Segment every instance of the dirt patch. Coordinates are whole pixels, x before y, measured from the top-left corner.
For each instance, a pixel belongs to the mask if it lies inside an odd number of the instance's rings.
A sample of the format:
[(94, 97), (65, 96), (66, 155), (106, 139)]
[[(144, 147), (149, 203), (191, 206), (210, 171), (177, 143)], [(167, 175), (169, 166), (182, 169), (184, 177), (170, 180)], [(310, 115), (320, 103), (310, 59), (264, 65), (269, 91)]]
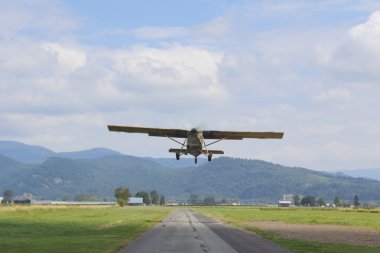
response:
[(248, 225), (267, 231), (272, 231), (277, 233), (286, 238), (311, 241), (316, 241), (326, 243), (339, 243), (364, 246), (380, 246), (380, 231), (367, 228), (333, 225), (323, 225), (315, 224), (317, 225), (303, 224), (289, 224), (281, 222), (271, 221), (257, 221), (248, 223)]

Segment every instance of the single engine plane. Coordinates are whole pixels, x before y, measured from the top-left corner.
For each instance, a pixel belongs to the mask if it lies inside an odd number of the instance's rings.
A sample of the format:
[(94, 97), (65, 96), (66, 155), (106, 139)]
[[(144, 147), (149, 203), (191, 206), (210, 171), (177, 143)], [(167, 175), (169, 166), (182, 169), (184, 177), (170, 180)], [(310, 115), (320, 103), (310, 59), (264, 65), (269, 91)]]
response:
[[(195, 157), (195, 163), (197, 163), (197, 157), (204, 154), (208, 159), (208, 161), (211, 161), (214, 154), (224, 154), (224, 151), (220, 150), (209, 150), (207, 147), (220, 141), (225, 140), (241, 140), (245, 138), (272, 139), (282, 139), (284, 132), (251, 132), (229, 131), (204, 131), (194, 128), (190, 130), (178, 129), (150, 128), (142, 127), (126, 126), (108, 125), (108, 131), (134, 133), (144, 133), (150, 136), (162, 137), (166, 137), (182, 146), (179, 148), (172, 148), (168, 151), (176, 154), (176, 159), (179, 160), (181, 155), (187, 155), (189, 154)], [(185, 139), (182, 143), (174, 138), (183, 138)], [(206, 145), (205, 139), (215, 140), (207, 144)]]

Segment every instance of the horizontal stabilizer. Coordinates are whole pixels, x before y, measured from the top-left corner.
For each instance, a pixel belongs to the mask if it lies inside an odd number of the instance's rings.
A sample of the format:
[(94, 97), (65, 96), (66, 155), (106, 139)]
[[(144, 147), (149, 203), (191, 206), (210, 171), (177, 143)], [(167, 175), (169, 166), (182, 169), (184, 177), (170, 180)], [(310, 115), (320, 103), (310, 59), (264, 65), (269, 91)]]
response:
[(169, 152), (175, 153), (179, 152), (180, 153), (187, 153), (187, 149), (175, 149), (171, 148), (170, 150), (169, 148)]
[(224, 154), (224, 151), (220, 150), (201, 150), (205, 153), (214, 154)]
[[(191, 153), (190, 150), (186, 149), (175, 149), (171, 148), (170, 150), (169, 148), (169, 152), (175, 153), (186, 154)], [(224, 151), (220, 150), (202, 150), (202, 153), (207, 154), (224, 154)]]

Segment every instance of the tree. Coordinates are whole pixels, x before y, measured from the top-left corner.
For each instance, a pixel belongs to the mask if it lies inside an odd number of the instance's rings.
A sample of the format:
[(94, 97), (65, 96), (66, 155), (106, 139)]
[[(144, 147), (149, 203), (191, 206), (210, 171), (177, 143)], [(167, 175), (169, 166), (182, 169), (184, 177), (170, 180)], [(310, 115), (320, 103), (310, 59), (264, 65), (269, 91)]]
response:
[(193, 193), (191, 194), (190, 195), (188, 202), (191, 205), (199, 205), (201, 201), (198, 195)]
[(119, 187), (115, 189), (115, 193), (114, 197), (116, 198), (118, 203), (120, 206), (124, 206), (127, 205), (129, 197), (131, 197), (131, 195), (129, 190), (130, 189), (126, 188)]
[(355, 207), (359, 207), (360, 205), (359, 198), (357, 194), (356, 196), (355, 194), (353, 203)]
[(157, 205), (159, 201), (159, 196), (157, 192), (157, 191), (154, 190), (150, 192), (150, 196), (151, 202), (152, 204)]
[(4, 200), (3, 198), (2, 203), (10, 203), (12, 202), (13, 194), (12, 190), (10, 189), (6, 189), (5, 191), (4, 189), (3, 196)]
[(315, 206), (316, 204), (316, 202), (315, 197), (311, 196), (307, 196), (303, 198), (302, 197), (301, 204), (301, 205), (306, 206)]
[(336, 207), (337, 207), (341, 206), (341, 202), (339, 197), (337, 195), (334, 199), (334, 203)]
[(325, 200), (321, 197), (322, 198), (318, 198), (316, 202), (317, 206), (326, 206), (326, 204)]
[(88, 194), (79, 194), (75, 196), (74, 199), (76, 201), (82, 202), (87, 201), (94, 201), (95, 199), (92, 195)]
[(148, 193), (144, 191), (139, 191), (141, 192), (137, 192), (135, 196), (136, 197), (142, 197), (143, 199), (143, 203), (147, 205), (151, 204), (150, 203), (149, 195)]
[(165, 197), (162, 195), (160, 198), (160, 205), (165, 205)]
[(223, 198), (221, 201), (222, 204), (226, 205), (228, 202), (226, 198)]
[(301, 204), (301, 199), (299, 195), (297, 194), (293, 196), (293, 201), (295, 206), (300, 206)]
[(203, 202), (204, 205), (210, 205), (208, 206), (212, 205), (215, 205), (216, 203), (215, 198), (213, 197), (206, 197)]

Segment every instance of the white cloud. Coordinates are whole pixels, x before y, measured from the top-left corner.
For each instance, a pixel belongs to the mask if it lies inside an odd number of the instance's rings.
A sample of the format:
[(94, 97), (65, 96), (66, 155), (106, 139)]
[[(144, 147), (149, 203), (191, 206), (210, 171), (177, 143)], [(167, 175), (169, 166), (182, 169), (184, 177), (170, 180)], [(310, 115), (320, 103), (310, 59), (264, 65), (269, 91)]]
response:
[(83, 66), (85, 64), (86, 60), (86, 54), (83, 52), (79, 50), (71, 48), (61, 46), (59, 43), (46, 43), (41, 46), (41, 47), (52, 56), (57, 59), (58, 65), (58, 69), (60, 69), (64, 71), (64, 72), (69, 71), (73, 71), (78, 68)]
[[(379, 14), (375, 11), (363, 24), (335, 26), (335, 20), (318, 26), (307, 18), (325, 9), (318, 5), (316, 11), (308, 4), (297, 2), (276, 5), (264, 3), (245, 6), (231, 10), (225, 15), (191, 27), (142, 27), (130, 30), (114, 29), (114, 33), (136, 37), (121, 47), (94, 46), (84, 42), (82, 36), (73, 31), (77, 21), (61, 5), (42, 1), (41, 10), (13, 7), (0, 9), (0, 21), (17, 13), (19, 18), (9, 18), (9, 27), (0, 22), (0, 138), (13, 139), (46, 146), (60, 151), (105, 146), (136, 155), (169, 156), (166, 151), (172, 144), (164, 140), (138, 136), (108, 134), (106, 127), (107, 123), (186, 128), (202, 125), (206, 128), (219, 130), (285, 131), (285, 137), (282, 141), (257, 140), (238, 142), (223, 142), (217, 148), (224, 148), (227, 155), (264, 159), (285, 164), (319, 169), (352, 168), (374, 166), (380, 162), (378, 154), (379, 124), (374, 118), (380, 106), (378, 99), (380, 92), (378, 88), (380, 57), (379, 42)], [(58, 32), (51, 36), (56, 24)], [(44, 27), (43, 20), (51, 20)]]
[(204, 38), (212, 37), (219, 38), (223, 36), (228, 36), (228, 35), (231, 31), (231, 26), (230, 22), (231, 22), (228, 17), (218, 17), (200, 26), (193, 28), (193, 33), (197, 36)]
[(378, 53), (380, 53), (380, 11), (376, 11), (369, 16), (367, 21), (366, 22), (353, 27), (349, 32), (350, 37), (354, 40), (360, 43), (363, 43), (363, 46), (367, 46), (370, 50), (374, 50)]
[(222, 58), (221, 53), (215, 53), (193, 47), (186, 47), (179, 45), (175, 45), (161, 49), (142, 46), (135, 47), (131, 50), (122, 51), (120, 50), (116, 52), (114, 66), (117, 71), (122, 72), (127, 72), (131, 78), (149, 85), (170, 86), (180, 86), (191, 85), (192, 87), (200, 85), (206, 87), (210, 85), (214, 85), (218, 83), (218, 66)]
[(70, 31), (78, 26), (78, 23), (65, 6), (58, 1), (40, 0), (32, 0), (28, 1), (18, 0), (12, 1), (1, 1), (0, 16), (0, 36), (10, 37), (18, 33), (23, 33), (32, 30), (42, 31), (46, 32), (47, 31), (52, 34), (60, 34), (64, 32)]
[(332, 88), (315, 96), (314, 99), (317, 101), (321, 101), (321, 102), (330, 100), (332, 101), (336, 101), (349, 100), (351, 97), (351, 93), (348, 89), (340, 88)]
[(348, 30), (346, 35), (339, 42), (332, 46), (326, 47), (320, 51), (321, 53), (320, 63), (336, 78), (347, 83), (357, 82), (376, 83), (380, 77), (380, 73), (377, 68), (380, 64), (380, 11), (374, 11), (368, 18), (366, 22), (354, 26)]

